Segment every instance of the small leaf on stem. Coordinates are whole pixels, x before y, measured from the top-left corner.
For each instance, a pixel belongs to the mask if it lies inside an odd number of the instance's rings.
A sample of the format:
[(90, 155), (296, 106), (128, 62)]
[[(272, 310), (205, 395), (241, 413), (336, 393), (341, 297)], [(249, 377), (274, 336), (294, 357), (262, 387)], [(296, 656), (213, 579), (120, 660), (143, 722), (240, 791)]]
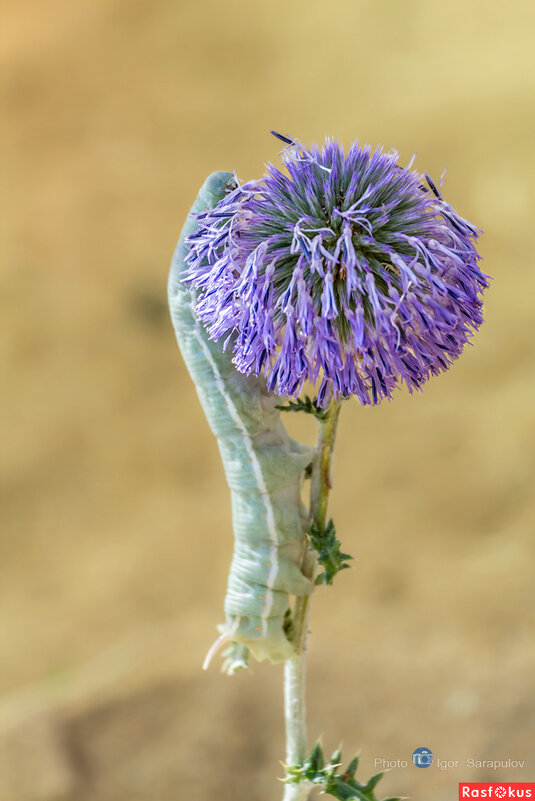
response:
[(303, 398), (299, 398), (296, 400), (290, 400), (287, 405), (278, 405), (274, 407), (283, 412), (302, 412), (313, 415), (317, 420), (324, 420), (326, 417), (326, 413), (328, 410), (320, 408), (317, 403), (317, 399), (311, 399), (307, 394)]
[(354, 558), (351, 555), (341, 552), (340, 547), (341, 543), (337, 538), (334, 524), (331, 518), (324, 531), (321, 532), (315, 522), (312, 522), (309, 533), (310, 542), (318, 554), (318, 561), (325, 571), (316, 577), (315, 582), (318, 585), (324, 584), (329, 585), (333, 583), (334, 576), (342, 570), (351, 567), (345, 562)]

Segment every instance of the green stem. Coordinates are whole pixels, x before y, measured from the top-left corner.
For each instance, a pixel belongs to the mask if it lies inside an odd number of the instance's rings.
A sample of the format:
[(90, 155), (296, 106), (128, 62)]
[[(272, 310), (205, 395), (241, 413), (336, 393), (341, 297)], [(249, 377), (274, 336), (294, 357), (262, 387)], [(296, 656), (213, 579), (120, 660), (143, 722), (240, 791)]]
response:
[[(286, 764), (290, 766), (303, 765), (307, 755), (305, 689), (306, 667), (306, 654), (311, 596), (297, 596), (293, 617), (293, 641), (295, 645), (296, 655), (284, 663), (284, 688), (286, 735)], [(331, 465), (337, 425), (341, 402), (331, 404), (322, 419), (318, 419), (318, 440), (312, 467), (311, 484), (310, 516), (320, 534), (326, 530), (328, 497), (331, 487)], [(298, 784), (286, 783), (283, 801), (306, 801), (312, 785), (304, 781)], [(307, 541), (302, 563), (302, 573), (313, 581), (315, 577), (317, 565), (316, 552)]]

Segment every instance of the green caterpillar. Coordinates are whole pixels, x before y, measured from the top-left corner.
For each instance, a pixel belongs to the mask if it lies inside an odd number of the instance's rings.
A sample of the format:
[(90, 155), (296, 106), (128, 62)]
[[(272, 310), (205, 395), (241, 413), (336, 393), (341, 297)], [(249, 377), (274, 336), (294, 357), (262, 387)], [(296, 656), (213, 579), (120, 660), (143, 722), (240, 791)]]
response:
[(312, 460), (312, 449), (289, 438), (275, 405), (282, 403), (282, 399), (268, 392), (263, 378), (240, 374), (233, 365), (231, 344), (224, 352), (221, 343), (211, 341), (194, 312), (195, 296), (191, 288), (182, 282), (188, 248), (186, 238), (197, 229), (197, 213), (213, 206), (236, 186), (231, 173), (217, 172), (209, 176), (200, 191), (182, 230), (171, 266), (168, 285), (169, 305), (178, 343), (212, 430), (217, 438), (228, 484), (231, 491), (235, 544), (225, 601), (226, 622), (220, 629), (222, 633), (206, 659), (224, 642), (237, 643), (250, 650), (258, 660), (284, 661), (295, 653), (285, 633), (285, 615), (289, 606), (289, 595), (298, 596), (310, 593), (313, 585), (301, 572), (300, 566), (305, 537), (306, 521), (300, 497), (301, 482), (304, 470)]

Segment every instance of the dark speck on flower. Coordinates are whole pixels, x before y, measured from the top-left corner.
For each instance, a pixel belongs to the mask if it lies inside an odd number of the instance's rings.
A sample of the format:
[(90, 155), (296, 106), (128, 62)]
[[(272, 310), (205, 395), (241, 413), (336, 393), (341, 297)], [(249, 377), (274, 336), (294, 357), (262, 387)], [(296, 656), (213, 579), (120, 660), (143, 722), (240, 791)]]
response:
[(198, 215), (199, 228), (189, 237), (188, 280), (198, 291), (196, 312), (214, 340), (224, 337), (233, 351), (236, 369), (247, 374), (264, 372), (268, 388), (280, 395), (298, 396), (307, 380), (317, 386), (318, 403), (323, 407), (333, 399), (356, 396), (362, 404), (380, 403), (403, 381), (412, 392), (433, 375), (447, 369), (482, 322), (482, 292), (489, 282), (478, 266), (479, 257), (474, 244), (481, 231), (454, 212), (430, 178), (398, 165), (398, 155), (353, 144), (346, 153), (338, 142), (328, 138), (321, 150), (315, 145), (308, 149), (282, 135), (284, 172), (269, 164), (263, 178), (236, 185), (216, 207)]

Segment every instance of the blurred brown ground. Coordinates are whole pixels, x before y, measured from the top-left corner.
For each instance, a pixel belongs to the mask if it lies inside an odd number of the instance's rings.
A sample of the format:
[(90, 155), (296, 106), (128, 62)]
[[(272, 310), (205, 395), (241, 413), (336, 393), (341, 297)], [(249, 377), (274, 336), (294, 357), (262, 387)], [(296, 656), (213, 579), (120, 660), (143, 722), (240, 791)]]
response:
[[(310, 659), (310, 736), (322, 733), (326, 748), (362, 749), (362, 774), (371, 774), (375, 757), (409, 759), (414, 747), (426, 744), (442, 759), (461, 760), (457, 771), (395, 769), (384, 779), (383, 794), (407, 794), (417, 801), (455, 801), (458, 780), (534, 780), (535, 722), (533, 538), (535, 502), (533, 191), (535, 5), (529, 0), (506, 3), (373, 0), (248, 3), (150, 0), (20, 0), (4, 10), (3, 52), (2, 481), (0, 616), (0, 801), (238, 801), (279, 798), (282, 754), (281, 668), (262, 665), (232, 679), (199, 669), (221, 615), (231, 543), (228, 496), (216, 447), (178, 353), (166, 308), (166, 273), (182, 221), (204, 177), (215, 169), (235, 169), (242, 179), (258, 176), (280, 148), (267, 132), (274, 127), (309, 142), (328, 134), (397, 148), (404, 164), (416, 150), (418, 167), (437, 178), (447, 166), (446, 198), (487, 232), (481, 242), (485, 270), (495, 277), (486, 299), (486, 324), (456, 366), (413, 399), (404, 392), (375, 410), (345, 405), (336, 457), (333, 511), (344, 546), (358, 558), (329, 591), (318, 592), (314, 605)], [(525, 769), (492, 771), (462, 768), (466, 758), (527, 760)], [(299, 423), (296, 434), (311, 441), (315, 431)]]

